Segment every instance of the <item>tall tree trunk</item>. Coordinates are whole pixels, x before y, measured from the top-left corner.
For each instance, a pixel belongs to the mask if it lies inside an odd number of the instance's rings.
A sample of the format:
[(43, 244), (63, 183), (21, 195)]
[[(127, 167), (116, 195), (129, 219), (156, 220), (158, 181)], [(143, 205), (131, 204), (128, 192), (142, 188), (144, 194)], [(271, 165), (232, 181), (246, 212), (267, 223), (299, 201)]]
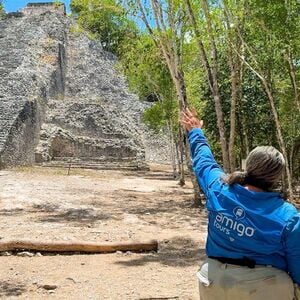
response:
[[(156, 0), (151, 0), (151, 6), (153, 11), (157, 34), (153, 31), (151, 26), (147, 19), (146, 12), (141, 0), (137, 0), (137, 5), (141, 12), (144, 23), (155, 44), (163, 56), (170, 72), (172, 80), (174, 84), (179, 105), (180, 112), (187, 107), (187, 97), (185, 80), (182, 68), (181, 54), (177, 44), (178, 37), (176, 34), (174, 14), (174, 6), (172, 2), (168, 2), (168, 9), (167, 14), (170, 27), (170, 32), (166, 25), (164, 18), (165, 16), (161, 3)], [(186, 134), (180, 126), (179, 133), (179, 144), (180, 162), (179, 168), (180, 174), (180, 185), (185, 185), (185, 176), (183, 160), (185, 147), (184, 146), (184, 137)], [(193, 179), (193, 186), (196, 192), (199, 188), (198, 183)], [(198, 197), (193, 200), (198, 201)]]
[[(200, 193), (200, 188), (197, 180), (192, 168), (192, 163), (191, 163), (189, 146), (188, 141), (187, 132), (183, 132), (182, 128), (183, 127), (180, 127), (181, 131), (181, 135), (183, 139), (182, 143), (180, 143), (180, 145), (184, 146), (184, 136), (185, 138), (186, 144), (185, 142), (185, 147), (186, 148), (182, 149), (182, 154), (185, 149), (185, 155), (187, 167), (190, 175), (193, 187), (194, 195), (194, 205), (197, 206), (202, 206), (201, 198)], [(183, 71), (179, 71), (176, 79), (176, 84), (175, 84), (178, 89), (178, 94), (179, 92), (182, 100), (180, 110), (181, 112), (186, 106), (187, 108), (187, 101), (186, 88)]]
[(218, 124), (220, 137), (222, 151), (225, 161), (223, 161), (224, 168), (227, 172), (230, 171), (230, 159), (228, 151), (228, 147), (226, 138), (223, 112), (221, 102), (221, 98), (219, 89), (218, 78), (218, 60), (217, 49), (215, 41), (214, 33), (214, 29), (213, 29), (211, 17), (207, 0), (201, 0), (201, 3), (204, 14), (207, 21), (207, 27), (208, 35), (212, 56), (211, 70), (213, 82), (214, 98)]
[[(175, 140), (175, 147), (176, 161), (177, 161), (179, 174), (180, 174), (180, 173), (181, 157), (179, 151), (179, 145), (178, 141)], [(179, 140), (179, 137), (178, 138)]]
[(281, 126), (277, 110), (276, 108), (272, 91), (268, 83), (265, 78), (262, 78), (262, 82), (268, 97), (274, 119), (276, 130), (276, 134), (279, 145), (282, 153), (286, 162), (285, 168), (286, 172), (287, 182), (289, 195), (291, 201), (293, 198), (293, 194), (292, 181), (290, 169), (289, 164), (289, 158), (287, 154), (285, 143), (283, 138)]
[(296, 70), (293, 61), (293, 57), (290, 49), (288, 49), (286, 57), (288, 64), (288, 70), (292, 86), (293, 87), (294, 99), (296, 105), (299, 113), (300, 113), (300, 98), (297, 81), (296, 74)]
[[(227, 27), (228, 42), (228, 63), (230, 71), (231, 93), (230, 118), (230, 128), (229, 145), (228, 149), (229, 151), (230, 171), (233, 172), (235, 171), (236, 163), (235, 147), (236, 129), (236, 110), (238, 99), (240, 95), (240, 83), (239, 79), (242, 77), (240, 73), (242, 70), (241, 66), (241, 62), (239, 58), (235, 52), (232, 45), (236, 45), (237, 49), (242, 45), (238, 38), (238, 34), (235, 29), (231, 29), (230, 20), (228, 9), (226, 1), (224, 1), (224, 15)], [(235, 24), (235, 26), (239, 26), (241, 24)]]
[[(166, 125), (167, 133), (169, 140), (169, 144), (171, 156), (171, 162), (173, 173), (173, 178), (176, 179), (177, 177), (177, 172), (176, 157), (175, 148), (174, 150), (175, 144), (174, 134), (173, 131), (174, 127), (172, 121), (172, 119), (166, 120)], [(156, 98), (158, 99), (161, 104), (161, 105), (163, 112), (164, 115), (167, 115), (167, 111), (164, 109), (163, 102), (163, 96), (155, 92)], [(153, 81), (153, 85), (155, 86), (156, 85)], [(151, 78), (148, 80), (151, 81)]]
[[(212, 54), (212, 65), (211, 67), (206, 52), (196, 20), (192, 5), (190, 0), (185, 0), (190, 21), (195, 33), (198, 49), (199, 59), (206, 71), (209, 86), (214, 100), (215, 110), (217, 118), (217, 124), (218, 128), (221, 147), (223, 164), (225, 171), (230, 171), (228, 147), (226, 139), (224, 119), (218, 82), (217, 54), (216, 46), (214, 42), (214, 38), (212, 34), (212, 30), (209, 30), (209, 36)], [(202, 1), (206, 16), (208, 21), (210, 21), (210, 17), (207, 11), (206, 5), (208, 4)]]
[(187, 140), (186, 147), (186, 156), (187, 164), (193, 186), (194, 198), (194, 206), (197, 207), (203, 207), (203, 205), (201, 197), (201, 190), (194, 172), (193, 171), (192, 163), (190, 154), (189, 145), (188, 141)]
[[(245, 147), (244, 158), (250, 153), (250, 148), (248, 134), (246, 129), (245, 128), (245, 123), (246, 125), (244, 113), (240, 112), (241, 118), (241, 122), (240, 126), (243, 134), (243, 138)], [(240, 62), (239, 73), (239, 78), (238, 95), (238, 99), (242, 106), (243, 92), (242, 84), (243, 82), (244, 70), (245, 70), (243, 61)], [(241, 42), (241, 47), (243, 50), (242, 54), (244, 52), (244, 48)]]
[(173, 131), (173, 126), (171, 122), (167, 121), (167, 128), (169, 139), (170, 149), (171, 157), (171, 161), (173, 173), (173, 178), (176, 179), (177, 177), (177, 173), (176, 156), (175, 143)]
[(179, 135), (178, 146), (180, 158), (179, 163), (179, 171), (180, 176), (179, 181), (180, 186), (184, 186), (185, 184), (185, 176), (184, 159), (184, 137), (183, 128), (181, 127), (179, 127)]
[(271, 109), (274, 120), (276, 132), (276, 135), (280, 149), (284, 157), (286, 163), (285, 168), (287, 180), (288, 190), (290, 200), (293, 200), (293, 196), (292, 179), (289, 164), (289, 159), (286, 148), (282, 132), (281, 125), (275, 103), (271, 86), (271, 76), (264, 76), (261, 68), (257, 61), (255, 56), (252, 52), (248, 44), (244, 42), (242, 35), (238, 30), (239, 37), (243, 45), (247, 51), (253, 61), (255, 68), (250, 63), (246, 61), (244, 56), (239, 54), (235, 48), (236, 53), (238, 54), (240, 58), (245, 64), (261, 81), (267, 96)]
[(230, 167), (230, 171), (233, 172), (235, 171), (235, 160), (236, 162), (235, 152), (234, 145), (235, 147), (236, 125), (236, 108), (238, 97), (238, 68), (237, 63), (234, 59), (232, 50), (230, 48), (229, 53), (228, 61), (229, 65), (231, 74), (230, 73), (231, 87), (231, 96), (230, 117), (230, 127), (229, 148), (229, 155)]

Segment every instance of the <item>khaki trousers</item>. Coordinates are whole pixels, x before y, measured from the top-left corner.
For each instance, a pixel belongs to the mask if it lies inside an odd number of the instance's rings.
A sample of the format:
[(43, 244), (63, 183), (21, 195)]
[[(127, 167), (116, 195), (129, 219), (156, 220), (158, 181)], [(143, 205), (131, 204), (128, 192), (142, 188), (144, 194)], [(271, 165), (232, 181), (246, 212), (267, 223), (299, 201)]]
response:
[(286, 272), (272, 267), (262, 266), (257, 266), (253, 269), (246, 267), (238, 266), (230, 264), (225, 264), (213, 259), (207, 258), (197, 274), (199, 280), (200, 298), (202, 300), (275, 300), (292, 300), (297, 299), (295, 295), (294, 285), (291, 279)]

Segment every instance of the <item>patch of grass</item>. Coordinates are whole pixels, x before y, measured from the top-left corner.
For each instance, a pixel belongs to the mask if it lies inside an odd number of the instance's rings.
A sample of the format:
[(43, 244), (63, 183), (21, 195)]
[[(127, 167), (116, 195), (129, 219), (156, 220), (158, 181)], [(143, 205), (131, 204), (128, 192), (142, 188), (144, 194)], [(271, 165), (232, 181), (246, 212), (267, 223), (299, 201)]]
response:
[(73, 34), (77, 36), (84, 35), (86, 35), (89, 39), (94, 41), (99, 39), (98, 35), (85, 30), (83, 27), (77, 24), (72, 26), (71, 25), (70, 32)]

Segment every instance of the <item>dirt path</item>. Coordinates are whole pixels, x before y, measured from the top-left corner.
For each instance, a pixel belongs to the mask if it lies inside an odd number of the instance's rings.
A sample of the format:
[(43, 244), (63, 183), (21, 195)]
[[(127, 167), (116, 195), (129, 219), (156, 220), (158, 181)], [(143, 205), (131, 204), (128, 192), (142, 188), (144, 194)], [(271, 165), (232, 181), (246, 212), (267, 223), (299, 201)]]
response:
[(19, 238), (43, 241), (50, 240), (114, 241), (146, 240), (155, 238), (159, 240), (159, 252), (139, 254), (133, 253), (122, 253), (90, 255), (36, 255), (32, 257), (8, 256), (0, 256), (0, 298), (11, 299), (143, 299), (151, 298), (198, 299), (197, 283), (195, 273), (204, 253), (204, 244), (206, 232), (206, 217), (204, 212), (192, 207), (192, 194), (191, 185), (180, 188), (167, 169), (155, 166), (150, 172), (131, 172), (72, 170), (70, 176), (66, 175), (67, 171), (63, 169), (27, 168), (8, 171), (0, 171), (0, 238), (5, 239)]

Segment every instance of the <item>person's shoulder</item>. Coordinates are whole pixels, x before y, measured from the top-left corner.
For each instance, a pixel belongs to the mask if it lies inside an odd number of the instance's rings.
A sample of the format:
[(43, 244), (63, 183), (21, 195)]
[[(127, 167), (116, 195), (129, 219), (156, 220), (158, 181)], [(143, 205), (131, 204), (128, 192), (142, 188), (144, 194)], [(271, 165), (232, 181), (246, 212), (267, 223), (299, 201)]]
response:
[(286, 233), (297, 232), (298, 236), (300, 235), (300, 215), (298, 211), (296, 210), (297, 211), (292, 214), (290, 214), (288, 220), (286, 221), (285, 232)]
[(284, 210), (285, 211), (287, 211), (285, 212), (290, 214), (294, 215), (292, 214), (297, 214), (298, 212), (297, 208), (291, 203), (286, 201), (287, 200), (282, 199), (283, 203), (282, 206)]
[(226, 193), (229, 187), (224, 181), (224, 179), (225, 173), (220, 169), (218, 176), (216, 176), (214, 180), (210, 182), (208, 188), (212, 189), (215, 192), (219, 192), (223, 191), (223, 193), (226, 189)]
[(296, 207), (292, 204), (283, 199), (281, 199), (281, 204), (278, 208), (278, 214), (283, 220), (287, 222), (291, 222), (292, 220), (299, 219), (299, 213)]

